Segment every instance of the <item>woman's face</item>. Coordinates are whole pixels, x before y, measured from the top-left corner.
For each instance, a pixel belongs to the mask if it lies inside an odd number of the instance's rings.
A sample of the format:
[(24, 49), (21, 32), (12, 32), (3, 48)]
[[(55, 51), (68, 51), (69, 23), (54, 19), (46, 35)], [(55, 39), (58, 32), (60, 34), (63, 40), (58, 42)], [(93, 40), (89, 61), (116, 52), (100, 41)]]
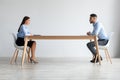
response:
[(25, 24), (28, 25), (30, 24), (30, 19), (29, 19), (25, 21)]

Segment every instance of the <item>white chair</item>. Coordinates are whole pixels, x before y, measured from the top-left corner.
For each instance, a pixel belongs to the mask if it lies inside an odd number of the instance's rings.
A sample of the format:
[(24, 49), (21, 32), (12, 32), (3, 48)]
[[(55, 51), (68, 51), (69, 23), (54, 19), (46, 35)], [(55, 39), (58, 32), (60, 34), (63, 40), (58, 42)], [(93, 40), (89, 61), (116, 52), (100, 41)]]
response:
[[(19, 46), (16, 44), (16, 40), (17, 38), (15, 34), (13, 32), (12, 34), (14, 41), (14, 47), (16, 48), (12, 58), (11, 59), (10, 64), (13, 64), (13, 62), (16, 62), (19, 50), (22, 50), (23, 53), (24, 47), (25, 46)], [(30, 47), (29, 50), (27, 48), (28, 55), (28, 59), (26, 58), (28, 62), (30, 58)]]
[(108, 45), (103, 46), (99, 45), (99, 50), (104, 50), (105, 52), (106, 58), (108, 62), (108, 58), (109, 59), (111, 64), (112, 64), (112, 61), (109, 53), (108, 48), (110, 45), (111, 40), (112, 36), (114, 33), (115, 32), (111, 32), (108, 34), (109, 40), (107, 44)]

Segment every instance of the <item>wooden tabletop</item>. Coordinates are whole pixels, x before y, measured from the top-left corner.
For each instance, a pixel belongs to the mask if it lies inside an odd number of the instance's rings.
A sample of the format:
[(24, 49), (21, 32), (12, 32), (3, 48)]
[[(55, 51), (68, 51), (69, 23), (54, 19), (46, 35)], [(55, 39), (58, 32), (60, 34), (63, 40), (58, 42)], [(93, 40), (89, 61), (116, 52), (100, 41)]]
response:
[(36, 35), (32, 36), (26, 36), (27, 39), (94, 39), (96, 37), (94, 36), (89, 36), (85, 35), (75, 36), (64, 36), (66, 35), (62, 36), (55, 36), (57, 35), (53, 36), (45, 36)]

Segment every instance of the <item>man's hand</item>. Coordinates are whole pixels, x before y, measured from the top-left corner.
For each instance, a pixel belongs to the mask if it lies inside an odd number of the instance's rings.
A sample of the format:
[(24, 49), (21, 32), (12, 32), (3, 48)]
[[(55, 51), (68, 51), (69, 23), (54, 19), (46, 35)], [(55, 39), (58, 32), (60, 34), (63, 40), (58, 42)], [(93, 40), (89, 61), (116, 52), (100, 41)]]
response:
[(91, 32), (87, 32), (87, 35), (91, 35)]

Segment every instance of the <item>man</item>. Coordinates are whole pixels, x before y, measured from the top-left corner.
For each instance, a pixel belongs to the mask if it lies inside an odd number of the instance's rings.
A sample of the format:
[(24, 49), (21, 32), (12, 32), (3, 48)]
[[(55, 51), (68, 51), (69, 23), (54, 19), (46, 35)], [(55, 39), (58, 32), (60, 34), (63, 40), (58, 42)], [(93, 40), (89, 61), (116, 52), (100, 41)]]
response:
[[(90, 14), (90, 20), (89, 21), (92, 25), (93, 23), (93, 31), (91, 32), (87, 32), (87, 35), (96, 35), (98, 38), (98, 45), (102, 45), (103, 46), (107, 44), (108, 42), (108, 37), (105, 32), (103, 26), (100, 22), (97, 21), (97, 15), (95, 14)], [(90, 62), (94, 63), (95, 61), (96, 55), (95, 42), (93, 41), (88, 43), (87, 42), (87, 46), (94, 56), (94, 57)], [(97, 62), (99, 62), (98, 58), (96, 61)], [(102, 57), (100, 57), (101, 59), (102, 61)]]

